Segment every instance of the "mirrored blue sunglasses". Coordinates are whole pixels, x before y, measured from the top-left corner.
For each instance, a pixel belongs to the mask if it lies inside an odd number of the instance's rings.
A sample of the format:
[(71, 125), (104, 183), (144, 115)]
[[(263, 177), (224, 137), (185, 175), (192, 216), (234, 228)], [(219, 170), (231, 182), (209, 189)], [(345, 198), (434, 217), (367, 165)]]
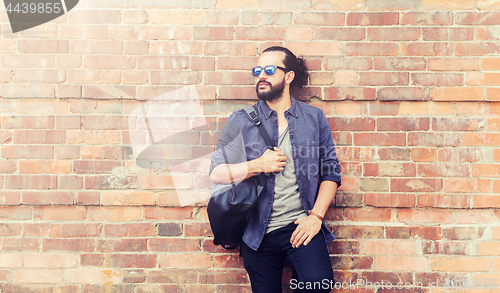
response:
[(268, 65), (263, 68), (259, 66), (252, 68), (252, 72), (255, 77), (259, 77), (263, 69), (264, 71), (264, 73), (269, 76), (273, 75), (276, 71), (276, 69), (279, 69), (285, 72), (291, 71), (279, 66), (272, 65)]

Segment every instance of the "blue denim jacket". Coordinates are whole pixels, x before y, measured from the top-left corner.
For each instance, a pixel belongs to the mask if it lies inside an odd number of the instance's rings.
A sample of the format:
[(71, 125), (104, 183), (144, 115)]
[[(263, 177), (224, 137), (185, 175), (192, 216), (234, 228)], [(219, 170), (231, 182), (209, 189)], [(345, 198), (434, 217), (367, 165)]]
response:
[[(335, 146), (333, 141), (329, 124), (324, 114), (320, 109), (296, 100), (291, 96), (291, 107), (284, 113), (288, 122), (289, 132), (298, 186), (302, 203), (306, 212), (312, 209), (316, 200), (320, 183), (326, 180), (335, 181), (340, 187), (341, 182), (340, 167), (335, 150)], [(221, 149), (224, 149), (228, 163), (233, 164), (255, 159), (261, 156), (267, 148), (266, 143), (258, 129), (246, 116), (242, 111), (236, 111), (231, 114), (224, 127), (217, 150), (212, 157), (210, 172), (217, 166), (226, 162)], [(255, 176), (269, 176), (266, 185), (259, 197), (258, 204), (250, 216), (242, 239), (250, 248), (257, 250), (263, 238), (271, 211), (274, 198), (275, 174), (261, 174)], [(277, 112), (269, 108), (265, 101), (259, 101), (256, 105), (261, 121), (276, 147), (279, 136)], [(330, 242), (336, 238), (323, 222), (322, 227), (326, 242)]]

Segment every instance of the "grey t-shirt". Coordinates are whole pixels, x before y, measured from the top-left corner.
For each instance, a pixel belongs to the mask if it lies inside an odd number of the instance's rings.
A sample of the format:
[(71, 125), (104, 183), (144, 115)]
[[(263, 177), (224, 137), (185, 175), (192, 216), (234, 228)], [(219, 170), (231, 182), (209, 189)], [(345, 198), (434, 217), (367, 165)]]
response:
[(296, 178), (292, 152), (288, 128), (280, 135), (279, 139), (278, 148), (284, 152), (287, 158), (286, 165), (283, 171), (275, 175), (274, 201), (270, 216), (266, 230), (266, 234), (294, 222), (297, 218), (306, 216), (302, 202), (301, 202), (299, 190)]

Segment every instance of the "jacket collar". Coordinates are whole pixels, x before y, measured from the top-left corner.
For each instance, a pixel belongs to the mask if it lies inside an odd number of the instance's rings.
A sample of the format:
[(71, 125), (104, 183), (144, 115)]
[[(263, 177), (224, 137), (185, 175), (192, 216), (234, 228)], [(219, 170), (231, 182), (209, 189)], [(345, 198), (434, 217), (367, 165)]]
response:
[[(259, 100), (257, 104), (257, 108), (263, 113), (266, 119), (266, 120), (270, 118), (273, 113), (277, 113), (276, 112), (270, 108), (269, 107), (265, 101), (261, 100)], [(295, 98), (292, 96), (290, 96), (291, 100), (291, 105), (289, 109), (284, 112), (288, 113), (294, 117), (297, 118), (297, 114), (296, 110), (297, 106), (297, 102)]]

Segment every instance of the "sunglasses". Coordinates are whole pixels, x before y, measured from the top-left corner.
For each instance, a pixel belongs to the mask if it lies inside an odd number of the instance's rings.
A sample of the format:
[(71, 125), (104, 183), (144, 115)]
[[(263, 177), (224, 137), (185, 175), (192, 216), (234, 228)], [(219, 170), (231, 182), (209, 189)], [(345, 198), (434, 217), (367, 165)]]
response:
[(253, 76), (258, 77), (259, 77), (263, 70), (266, 75), (270, 76), (274, 74), (275, 74), (277, 68), (285, 72), (291, 71), (279, 66), (272, 65), (268, 65), (263, 68), (259, 66), (252, 68), (252, 72)]

